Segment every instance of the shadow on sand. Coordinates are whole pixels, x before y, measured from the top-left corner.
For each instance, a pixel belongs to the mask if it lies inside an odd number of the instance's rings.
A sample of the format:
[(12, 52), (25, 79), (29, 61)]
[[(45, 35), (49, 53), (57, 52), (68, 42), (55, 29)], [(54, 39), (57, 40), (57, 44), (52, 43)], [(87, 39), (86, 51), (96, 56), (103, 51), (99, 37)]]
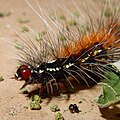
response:
[(113, 106), (112, 106), (108, 108), (100, 108), (100, 111), (102, 115), (102, 117), (106, 119), (107, 120), (120, 120), (120, 107), (119, 107), (115, 105)]

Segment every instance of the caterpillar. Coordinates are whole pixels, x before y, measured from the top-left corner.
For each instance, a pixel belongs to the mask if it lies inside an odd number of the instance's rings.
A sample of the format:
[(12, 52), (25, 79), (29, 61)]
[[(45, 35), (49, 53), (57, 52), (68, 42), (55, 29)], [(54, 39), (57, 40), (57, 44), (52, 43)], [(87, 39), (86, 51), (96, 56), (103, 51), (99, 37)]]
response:
[[(101, 6), (102, 10), (98, 18), (92, 18), (89, 8), (86, 1), (87, 20), (86, 26), (82, 26), (82, 21), (78, 16), (74, 16), (69, 10), (68, 13), (73, 21), (69, 24), (63, 15), (61, 22), (56, 14), (54, 19), (49, 18), (45, 11), (44, 12), (38, 0), (37, 2), (40, 13), (38, 13), (34, 7), (26, 0), (27, 3), (33, 10), (42, 20), (47, 30), (44, 34), (40, 40), (31, 40), (35, 38), (28, 38), (30, 40), (26, 41), (26, 38), (22, 37), (24, 48), (20, 51), (20, 55), (21, 59), (19, 61), (21, 66), (17, 70), (15, 74), (15, 78), (19, 80), (24, 80), (25, 84), (21, 88), (21, 89), (31, 84), (40, 84), (40, 94), (44, 94), (46, 91), (49, 95), (56, 91), (60, 93), (65, 89), (70, 88), (75, 89), (76, 85), (74, 85), (74, 82), (81, 85), (82, 82), (86, 84), (89, 87), (94, 85), (101, 81), (99, 79), (105, 78), (104, 73), (107, 71), (115, 71), (111, 64), (119, 60), (120, 60), (120, 28), (119, 9), (116, 7), (111, 7), (112, 1), (108, 0), (104, 1), (105, 5)], [(77, 3), (77, 1), (72, 1), (72, 3), (80, 13), (80, 9)], [(54, 31), (46, 20), (52, 23), (52, 26), (56, 28)], [(108, 11), (106, 16), (104, 15), (107, 9)], [(92, 0), (90, 2), (94, 3)], [(56, 7), (54, 5), (55, 9), (56, 11)], [(103, 1), (99, 2), (102, 3)], [(96, 14), (98, 13), (93, 12)]]

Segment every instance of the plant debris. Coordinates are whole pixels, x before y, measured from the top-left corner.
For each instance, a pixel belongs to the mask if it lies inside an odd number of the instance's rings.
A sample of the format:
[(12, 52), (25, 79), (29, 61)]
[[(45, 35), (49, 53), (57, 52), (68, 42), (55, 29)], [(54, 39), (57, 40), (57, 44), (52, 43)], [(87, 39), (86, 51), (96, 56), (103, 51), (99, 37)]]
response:
[(29, 28), (25, 26), (22, 26), (21, 28), (21, 32), (25, 32), (23, 33), (28, 32), (29, 32)]
[(20, 17), (17, 21), (22, 24), (30, 22), (30, 20), (21, 18)]
[(30, 104), (30, 109), (33, 110), (40, 110), (41, 108), (41, 107), (40, 103), (39, 103), (35, 101), (31, 101)]
[(76, 26), (77, 25), (77, 21), (74, 19), (72, 19), (68, 21), (68, 24), (71, 26)]
[(41, 31), (43, 32), (40, 32), (36, 34), (35, 33), (34, 39), (35, 37), (35, 40), (39, 41), (43, 40), (44, 36), (46, 35), (46, 31)]
[(24, 49), (24, 46), (22, 44), (18, 43), (16, 43), (15, 46), (15, 48), (20, 50)]
[(1, 11), (0, 16), (1, 18), (10, 16), (11, 14), (11, 12), (4, 12), (2, 13)]
[(55, 115), (55, 120), (64, 120), (64, 119), (61, 113), (60, 112), (56, 112)]
[(20, 91), (21, 94), (28, 94), (28, 92), (26, 88), (22, 88)]
[(37, 95), (33, 95), (31, 98), (32, 102), (31, 100), (30, 105), (31, 110), (40, 110), (41, 108), (41, 104), (40, 106), (41, 101), (41, 97)]
[(50, 107), (50, 110), (53, 112), (59, 111), (60, 110), (56, 104), (52, 104)]

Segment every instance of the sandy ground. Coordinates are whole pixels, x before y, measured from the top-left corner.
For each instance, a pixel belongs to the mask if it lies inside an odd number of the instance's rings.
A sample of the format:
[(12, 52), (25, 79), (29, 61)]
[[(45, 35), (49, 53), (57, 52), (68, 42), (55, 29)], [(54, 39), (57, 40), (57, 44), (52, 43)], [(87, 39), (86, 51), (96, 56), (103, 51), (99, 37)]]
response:
[[(25, 95), (21, 94), (20, 93), (19, 89), (23, 84), (23, 82), (19, 82), (11, 78), (15, 72), (16, 71), (16, 67), (17, 61), (15, 60), (17, 57), (16, 53), (17, 53), (15, 48), (13, 44), (18, 38), (15, 33), (14, 29), (21, 26), (21, 25), (18, 21), (19, 18), (23, 18), (28, 19), (31, 21), (25, 24), (28, 25), (33, 28), (41, 28), (39, 19), (33, 12), (25, 2), (24, 0), (0, 0), (0, 13), (5, 13), (6, 15), (9, 11), (12, 15), (7, 15), (3, 17), (0, 17), (0, 75), (4, 77), (4, 81), (0, 82), (0, 120), (54, 120), (54, 114), (50, 109), (50, 105), (56, 103), (59, 107), (61, 112), (65, 119), (66, 120), (88, 120), (86, 119), (93, 120), (120, 120), (120, 111), (120, 107), (116, 106), (110, 109), (104, 109), (100, 110), (94, 101), (100, 94), (101, 90), (99, 86), (97, 86), (91, 89), (83, 90), (79, 91), (76, 93), (70, 95), (70, 99), (68, 100), (62, 100), (58, 97), (53, 97), (52, 100), (47, 99), (43, 99), (43, 102), (41, 103), (42, 109), (40, 110), (30, 110), (30, 109), (29, 105), (30, 101)], [(76, 103), (81, 111), (82, 112), (78, 113), (71, 114), (69, 110), (68, 111), (68, 106), (72, 103)], [(42, 1), (42, 5), (46, 4), (48, 4)]]

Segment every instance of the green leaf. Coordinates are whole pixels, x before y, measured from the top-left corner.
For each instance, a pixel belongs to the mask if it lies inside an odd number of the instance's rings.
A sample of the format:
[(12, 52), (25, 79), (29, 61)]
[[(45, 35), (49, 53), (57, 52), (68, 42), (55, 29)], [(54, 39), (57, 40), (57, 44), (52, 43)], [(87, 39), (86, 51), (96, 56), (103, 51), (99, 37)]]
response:
[(40, 110), (41, 108), (40, 103), (39, 103), (35, 101), (31, 101), (30, 104), (30, 109), (33, 110)]
[(104, 74), (106, 78), (105, 80), (104, 78), (100, 84), (102, 85), (103, 92), (99, 97), (97, 101), (97, 103), (100, 108), (104, 108), (116, 103), (120, 101), (120, 76), (118, 75), (116, 74), (118, 73), (107, 71), (109, 72), (107, 72)]

